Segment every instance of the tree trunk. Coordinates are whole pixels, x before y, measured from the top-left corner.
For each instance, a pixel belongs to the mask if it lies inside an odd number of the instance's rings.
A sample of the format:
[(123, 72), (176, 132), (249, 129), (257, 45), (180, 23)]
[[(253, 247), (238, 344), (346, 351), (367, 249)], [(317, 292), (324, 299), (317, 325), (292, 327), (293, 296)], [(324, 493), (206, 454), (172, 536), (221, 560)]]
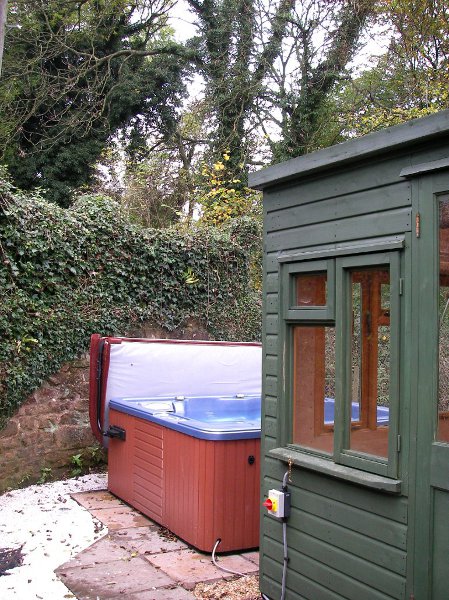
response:
[(2, 65), (2, 61), (4, 45), (5, 31), (6, 27), (7, 11), (7, 0), (0, 0), (0, 74), (1, 76)]

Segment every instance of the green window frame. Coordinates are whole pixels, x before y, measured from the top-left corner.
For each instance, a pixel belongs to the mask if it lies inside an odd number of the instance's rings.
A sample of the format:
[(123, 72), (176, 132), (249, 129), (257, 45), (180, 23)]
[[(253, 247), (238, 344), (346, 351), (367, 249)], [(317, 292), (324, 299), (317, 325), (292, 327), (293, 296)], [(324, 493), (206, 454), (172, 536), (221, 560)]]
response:
[[(287, 292), (283, 294), (283, 310), (284, 318), (289, 321), (294, 321), (303, 319), (308, 320), (327, 321), (335, 319), (335, 260), (322, 260), (320, 261), (313, 261), (288, 263), (283, 266), (281, 280), (281, 289)], [(325, 272), (327, 276), (326, 295), (326, 300), (324, 305), (298, 306), (296, 296), (295, 281), (298, 276), (309, 274), (311, 275)]]
[[(383, 478), (398, 478), (399, 428), (399, 412), (400, 386), (399, 382), (400, 340), (400, 298), (402, 287), (400, 254), (396, 249), (383, 252), (370, 252), (347, 256), (337, 256), (323, 260), (293, 260), (280, 264), (280, 290), (282, 331), (280, 337), (282, 345), (279, 378), (281, 385), (278, 393), (284, 397), (285, 410), (281, 430), (281, 447), (279, 457), (286, 458), (290, 453), (320, 457), (331, 463), (335, 465), (335, 475), (348, 479), (355, 478), (351, 474), (354, 470), (368, 472)], [(359, 270), (389, 270), (389, 345), (388, 432), (383, 432), (388, 442), (387, 456), (379, 456), (351, 448), (351, 432), (354, 428), (351, 415), (352, 395), (351, 351), (353, 320), (351, 274)], [(328, 328), (335, 327), (335, 390), (333, 450), (329, 452), (293, 441), (295, 402), (294, 380), (295, 376), (294, 338), (296, 327)], [(326, 304), (308, 307), (298, 306), (295, 300), (295, 277), (299, 274), (327, 273), (327, 285)]]

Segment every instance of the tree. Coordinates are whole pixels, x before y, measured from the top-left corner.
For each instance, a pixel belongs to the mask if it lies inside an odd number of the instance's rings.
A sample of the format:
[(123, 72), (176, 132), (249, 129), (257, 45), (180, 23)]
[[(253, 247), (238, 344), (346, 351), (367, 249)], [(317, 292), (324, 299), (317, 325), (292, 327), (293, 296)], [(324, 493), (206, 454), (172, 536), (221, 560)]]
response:
[(267, 72), (279, 53), (289, 17), (295, 0), (281, 0), (271, 5), (269, 16), (264, 22), (263, 45), (259, 40), (260, 29), (256, 27), (259, 15), (259, 7), (254, 0), (186, 0), (196, 16), (200, 34), (191, 41), (190, 45), (195, 52), (195, 63), (205, 82), (205, 92), (211, 118), (210, 152), (211, 162), (221, 159), (225, 151), (229, 156), (228, 168), (234, 179), (239, 179), (244, 187), (251, 143), (250, 136), (251, 130), (250, 121)]
[(281, 0), (274, 5), (257, 0), (187, 0), (196, 15), (200, 36), (191, 42), (198, 54), (197, 65), (204, 78), (211, 115), (211, 129), (213, 133), (211, 165), (228, 152), (233, 175), (245, 184), (245, 174), (241, 166), (253, 161), (251, 154), (251, 133), (261, 127), (270, 145), (273, 162), (279, 162), (340, 140), (341, 124), (329, 119), (333, 104), (333, 94), (338, 84), (348, 76), (347, 67), (359, 47), (362, 34), (370, 16), (374, 13), (375, 0), (337, 0), (333, 2)]
[(7, 0), (0, 0), (0, 75), (2, 68), (2, 62), (4, 47), (4, 40), (6, 23), (7, 11)]
[[(335, 143), (341, 140), (342, 122), (336, 118), (334, 94), (340, 82), (349, 77), (348, 65), (359, 48), (362, 34), (370, 16), (374, 13), (375, 0), (339, 0), (335, 2), (323, 2), (315, 0), (297, 3), (289, 23), (287, 34), (279, 58), (269, 71), (270, 78), (260, 102), (259, 121), (269, 141), (274, 162), (289, 159)], [(279, 137), (271, 136), (270, 123), (279, 133)]]
[(38, 185), (49, 190), (51, 199), (65, 206), (70, 202), (72, 190), (90, 181), (94, 165), (108, 139), (120, 127), (130, 126), (135, 132), (149, 127), (171, 128), (183, 93), (182, 73), (184, 65), (175, 56), (183, 51), (171, 39), (166, 30), (167, 15), (173, 4), (172, 0), (138, 0), (134, 4), (123, 0), (81, 0), (73, 2), (66, 0), (17, 0), (10, 3), (9, 29), (4, 60), (4, 76), (0, 82), (0, 109), (6, 117), (0, 127), (0, 149), (16, 183), (26, 190)]
[(339, 104), (341, 110), (347, 114), (348, 133), (360, 135), (378, 129), (430, 114), (449, 107), (449, 5), (443, 0), (382, 0), (379, 6), (379, 18), (383, 25), (391, 28), (392, 36), (387, 53), (379, 58), (374, 67), (364, 72), (356, 79), (348, 84), (342, 91)]
[[(119, 130), (102, 153), (96, 176), (95, 189), (109, 195), (113, 194), (122, 204), (124, 210), (130, 214), (134, 220), (148, 227), (163, 227), (171, 225), (180, 220), (191, 220), (197, 203), (196, 173), (207, 141), (205, 131), (206, 111), (204, 102), (200, 99), (186, 103), (166, 127), (138, 128)], [(132, 121), (140, 122), (140, 115)]]

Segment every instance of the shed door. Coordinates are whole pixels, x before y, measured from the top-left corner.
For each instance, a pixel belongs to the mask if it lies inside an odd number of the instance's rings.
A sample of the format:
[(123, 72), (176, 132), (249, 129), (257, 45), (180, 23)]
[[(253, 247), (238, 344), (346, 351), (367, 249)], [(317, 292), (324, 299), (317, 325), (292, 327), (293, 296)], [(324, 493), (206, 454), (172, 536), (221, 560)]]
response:
[(415, 484), (416, 504), (411, 520), (415, 529), (413, 593), (412, 598), (434, 600), (448, 600), (449, 596), (449, 195), (447, 191), (447, 177), (434, 177), (419, 180), (420, 192), (421, 239), (417, 239), (419, 269), (415, 269), (419, 301), (415, 307), (418, 320), (417, 376), (415, 381), (417, 390), (417, 408), (416, 427), (417, 435)]
[(449, 195), (438, 196), (439, 249), (438, 308), (438, 375), (437, 404), (434, 408), (434, 420), (435, 426), (434, 441), (431, 446), (431, 467), (430, 471), (432, 520), (432, 586), (432, 600), (447, 600), (449, 596)]

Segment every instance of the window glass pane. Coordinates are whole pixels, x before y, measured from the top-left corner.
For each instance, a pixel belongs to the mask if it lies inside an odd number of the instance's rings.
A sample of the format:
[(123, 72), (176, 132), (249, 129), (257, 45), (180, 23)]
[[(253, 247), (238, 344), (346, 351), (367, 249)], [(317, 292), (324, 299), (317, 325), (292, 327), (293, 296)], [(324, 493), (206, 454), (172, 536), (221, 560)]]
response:
[(295, 326), (294, 331), (294, 379), (294, 396), (293, 443), (320, 450), (331, 454), (333, 450), (333, 443), (335, 388), (335, 331), (333, 327), (325, 326)]
[(308, 306), (326, 306), (326, 292), (327, 274), (323, 272), (321, 273), (306, 273), (296, 275), (296, 305), (305, 307)]
[(351, 346), (351, 414), (350, 449), (377, 456), (388, 458), (388, 448), (390, 365), (390, 281), (388, 268), (384, 266), (353, 271), (351, 275), (352, 319)]
[(438, 423), (437, 440), (445, 442), (449, 442), (449, 199), (440, 202), (439, 221), (439, 384), (438, 407)]

